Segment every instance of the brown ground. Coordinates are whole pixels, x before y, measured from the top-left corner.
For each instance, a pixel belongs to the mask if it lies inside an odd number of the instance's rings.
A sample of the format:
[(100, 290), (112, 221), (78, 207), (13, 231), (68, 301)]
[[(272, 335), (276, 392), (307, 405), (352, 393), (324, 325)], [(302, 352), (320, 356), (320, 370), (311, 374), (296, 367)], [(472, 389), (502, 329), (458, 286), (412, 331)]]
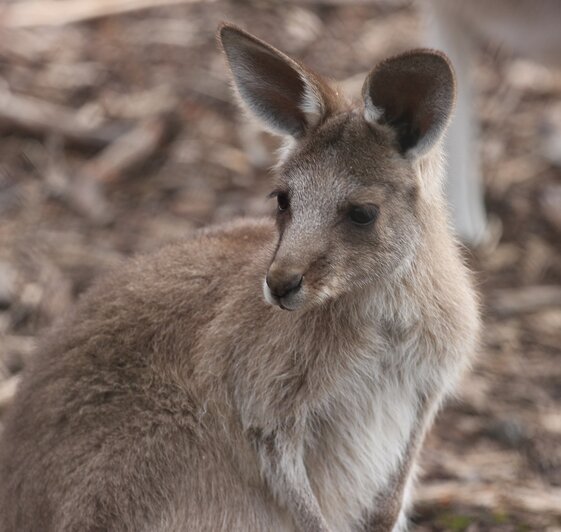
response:
[[(340, 6), (325, 4), (252, 1), (168, 7), (68, 26), (63, 29), (1, 30), (0, 44), (0, 410), (6, 406), (20, 370), (32, 353), (37, 335), (75, 301), (99, 274), (133, 253), (154, 249), (200, 226), (241, 215), (269, 213), (267, 171), (254, 144), (247, 157), (241, 118), (231, 98), (224, 63), (215, 46), (214, 31), (220, 20), (232, 20), (334, 78), (347, 79), (370, 68), (380, 58), (419, 43), (420, 22), (413, 8), (396, 4)], [(545, 152), (548, 124), (560, 113), (561, 75), (487, 52), (479, 58), (476, 79), (482, 95), (479, 104), (488, 207), (497, 230), (497, 242), (470, 255), (485, 306), (485, 333), (481, 357), (458, 399), (441, 414), (424, 450), (422, 480), (414, 520), (419, 530), (490, 531), (561, 530), (561, 304), (557, 292), (561, 284), (561, 170)], [(146, 148), (132, 168), (86, 164), (99, 154), (100, 145), (130, 126), (139, 127), (133, 145), (146, 141)], [(6, 114), (29, 115), (21, 99), (7, 101), (8, 92), (60, 104), (72, 110), (69, 126), (59, 115), (44, 124), (17, 125)], [(68, 134), (85, 123), (85, 133)], [(544, 301), (557, 297), (557, 306)]]

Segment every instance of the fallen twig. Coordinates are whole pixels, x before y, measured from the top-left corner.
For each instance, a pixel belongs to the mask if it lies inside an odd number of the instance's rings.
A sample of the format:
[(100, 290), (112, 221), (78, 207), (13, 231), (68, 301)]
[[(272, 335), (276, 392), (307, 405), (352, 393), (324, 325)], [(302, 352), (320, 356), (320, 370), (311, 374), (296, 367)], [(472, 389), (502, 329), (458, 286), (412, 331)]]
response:
[(122, 123), (102, 124), (91, 123), (79, 116), (76, 111), (59, 105), (33, 98), (14, 94), (7, 90), (0, 90), (0, 124), (25, 131), (37, 135), (58, 134), (68, 141), (95, 147), (102, 147), (112, 142), (130, 127)]
[(72, 178), (65, 178), (66, 185), (61, 192), (71, 206), (97, 224), (103, 225), (113, 221), (113, 212), (104, 195), (104, 186), (117, 181), (123, 177), (129, 170), (150, 158), (161, 145), (164, 140), (169, 124), (165, 117), (162, 116), (146, 120), (129, 132), (120, 137), (81, 167)]
[(501, 508), (510, 508), (531, 513), (561, 515), (561, 489), (552, 487), (542, 490), (510, 486), (506, 489), (502, 489), (496, 485), (492, 486), (480, 483), (468, 483), (452, 481), (422, 485), (416, 497), (416, 502), (421, 505), (437, 505), (479, 507), (495, 510)]
[[(539, 203), (545, 217), (548, 221), (557, 231), (561, 233), (561, 185), (551, 185), (544, 188), (539, 198)], [(559, 164), (561, 167), (561, 133), (560, 131), (558, 136), (559, 146), (559, 151), (558, 155), (559, 159)]]
[(7, 5), (0, 9), (0, 26), (11, 28), (18, 28), (38, 26), (54, 26), (67, 24), (157, 7), (181, 4), (199, 3), (204, 1), (211, 2), (215, 0), (68, 0), (64, 1), (56, 0), (28, 0)]
[(163, 117), (157, 117), (145, 121), (116, 140), (83, 166), (80, 172), (83, 176), (101, 183), (109, 183), (117, 180), (124, 175), (126, 171), (147, 159), (158, 149), (165, 135), (167, 123)]
[(493, 312), (501, 317), (505, 317), (537, 311), (549, 307), (561, 307), (561, 287), (553, 285), (551, 286), (533, 286), (510, 289), (495, 290), (489, 300), (489, 305)]

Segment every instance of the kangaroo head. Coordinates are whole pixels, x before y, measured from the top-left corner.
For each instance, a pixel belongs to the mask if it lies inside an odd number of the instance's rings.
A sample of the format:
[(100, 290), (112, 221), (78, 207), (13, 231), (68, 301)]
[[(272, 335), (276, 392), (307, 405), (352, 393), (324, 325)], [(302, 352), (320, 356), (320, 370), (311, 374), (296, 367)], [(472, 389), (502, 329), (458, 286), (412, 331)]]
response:
[(319, 76), (266, 43), (233, 26), (225, 25), (219, 29), (219, 37), (231, 69), (235, 86), (242, 103), (269, 129), (287, 138), (277, 171), (277, 182), (272, 194), (277, 200), (278, 244), (263, 284), (266, 301), (288, 310), (314, 305), (400, 274), (410, 265), (431, 212), (431, 196), (423, 193), (423, 178), (422, 161), (434, 152), (447, 125), (454, 101), (455, 87), (453, 70), (443, 54), (427, 50), (416, 50), (384, 61), (369, 73), (363, 85), (362, 100), (357, 106), (349, 104)]

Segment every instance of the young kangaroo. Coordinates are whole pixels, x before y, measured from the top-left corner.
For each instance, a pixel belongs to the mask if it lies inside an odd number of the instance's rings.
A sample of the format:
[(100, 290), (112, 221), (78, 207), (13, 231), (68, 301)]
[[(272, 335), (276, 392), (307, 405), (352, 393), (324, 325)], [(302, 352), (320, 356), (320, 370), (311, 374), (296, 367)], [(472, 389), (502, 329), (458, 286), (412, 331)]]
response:
[(0, 531), (69, 531), (274, 531), (331, 532), (404, 530), (414, 462), (424, 434), (444, 396), (454, 388), (474, 349), (478, 326), (478, 312), (469, 277), (448, 226), (441, 190), (441, 138), (453, 107), (455, 78), (444, 55), (428, 50), (413, 51), (381, 63), (366, 77), (361, 105), (349, 105), (323, 79), (269, 45), (233, 26), (223, 25), (219, 34), (241, 102), (271, 129), (287, 137), (274, 190), (278, 205), (276, 220), (246, 220), (200, 232), (184, 243), (132, 262), (86, 294), (75, 313), (47, 339), (23, 380), (0, 441)]

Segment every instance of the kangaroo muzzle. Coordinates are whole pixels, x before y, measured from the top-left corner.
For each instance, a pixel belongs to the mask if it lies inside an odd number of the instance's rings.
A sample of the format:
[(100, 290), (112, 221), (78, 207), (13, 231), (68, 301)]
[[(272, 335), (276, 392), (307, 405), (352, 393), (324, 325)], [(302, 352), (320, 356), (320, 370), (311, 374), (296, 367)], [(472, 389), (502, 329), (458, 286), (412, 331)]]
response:
[(304, 298), (302, 292), (303, 276), (301, 272), (293, 269), (287, 269), (274, 263), (270, 267), (265, 280), (264, 290), (266, 300), (270, 303), (278, 306), (286, 310), (294, 310), (302, 304)]

